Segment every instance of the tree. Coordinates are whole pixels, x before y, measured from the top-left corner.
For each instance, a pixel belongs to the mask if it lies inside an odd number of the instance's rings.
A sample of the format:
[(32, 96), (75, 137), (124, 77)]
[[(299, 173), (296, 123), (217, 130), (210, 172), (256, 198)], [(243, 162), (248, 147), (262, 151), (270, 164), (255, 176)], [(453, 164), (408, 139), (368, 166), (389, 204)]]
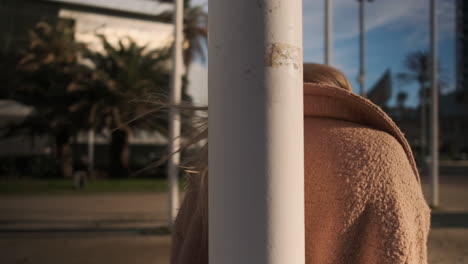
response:
[(169, 73), (165, 66), (169, 55), (168, 50), (163, 49), (155, 50), (147, 50), (146, 46), (140, 46), (129, 37), (126, 45), (121, 39), (116, 46), (111, 45), (104, 36), (100, 35), (101, 42), (105, 52), (88, 52), (85, 57), (91, 60), (95, 68), (91, 76), (82, 85), (85, 89), (82, 94), (88, 102), (83, 109), (84, 112), (93, 113), (92, 124), (99, 129), (106, 128), (111, 129), (111, 137), (109, 158), (110, 164), (109, 173), (111, 177), (127, 177), (129, 172), (129, 164), (128, 137), (134, 128), (142, 128), (160, 131), (163, 135), (167, 133), (167, 119), (158, 117), (151, 119), (136, 118), (151, 111), (152, 104), (141, 103), (140, 98), (145, 98), (150, 101), (156, 98), (160, 99), (168, 96)]
[(407, 99), (408, 94), (405, 92), (402, 91), (397, 94), (397, 107), (402, 110), (406, 109), (405, 108), (405, 104)]
[(54, 24), (43, 22), (38, 23), (34, 29), (29, 33), (29, 40), (28, 47), (20, 54), (19, 59), (15, 66), (14, 76), (12, 78), (12, 89), (9, 93), (9, 98), (20, 102), (33, 108), (32, 112), (21, 122), (8, 125), (5, 136), (11, 136), (21, 132), (31, 136), (53, 136), (55, 143), (55, 153), (58, 163), (59, 174), (66, 177), (71, 177), (73, 170), (73, 160), (70, 140), (80, 130), (81, 118), (75, 110), (80, 101), (75, 92), (77, 85), (86, 73), (87, 68), (79, 63), (79, 54), (84, 50), (85, 46), (75, 41), (72, 26), (68, 21), (59, 21)]
[[(425, 51), (417, 51), (408, 54), (404, 61), (404, 66), (407, 72), (398, 73), (397, 78), (401, 83), (402, 85), (406, 85), (416, 83), (419, 85), (420, 106), (421, 122), (421, 157), (424, 158), (427, 153), (426, 147), (427, 143), (427, 123), (429, 110), (428, 109), (430, 98), (430, 65), (430, 54)], [(438, 82), (439, 87), (444, 87), (445, 83), (441, 77)], [(438, 76), (441, 76), (440, 72)]]
[[(201, 6), (192, 6), (189, 0), (184, 0), (184, 17), (183, 21), (184, 25), (183, 33), (184, 35), (183, 50), (184, 62), (186, 69), (186, 76), (189, 71), (190, 66), (196, 56), (205, 61), (206, 56), (204, 47), (205, 47), (207, 39), (207, 22), (208, 16), (203, 7)], [(166, 11), (156, 16), (156, 20), (166, 23), (173, 23), (173, 12), (172, 11)]]

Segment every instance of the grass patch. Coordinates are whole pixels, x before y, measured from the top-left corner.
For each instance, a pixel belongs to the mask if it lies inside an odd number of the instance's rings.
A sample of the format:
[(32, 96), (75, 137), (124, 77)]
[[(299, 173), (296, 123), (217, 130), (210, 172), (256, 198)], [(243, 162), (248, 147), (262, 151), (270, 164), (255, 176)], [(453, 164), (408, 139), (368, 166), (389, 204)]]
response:
[(121, 179), (111, 180), (107, 179), (93, 180), (89, 181), (84, 189), (75, 189), (74, 182), (70, 179), (10, 179), (6, 180), (0, 180), (0, 195), (27, 194), (62, 194), (66, 193), (73, 194), (100, 193), (114, 193), (137, 192), (166, 192), (168, 188), (166, 179)]

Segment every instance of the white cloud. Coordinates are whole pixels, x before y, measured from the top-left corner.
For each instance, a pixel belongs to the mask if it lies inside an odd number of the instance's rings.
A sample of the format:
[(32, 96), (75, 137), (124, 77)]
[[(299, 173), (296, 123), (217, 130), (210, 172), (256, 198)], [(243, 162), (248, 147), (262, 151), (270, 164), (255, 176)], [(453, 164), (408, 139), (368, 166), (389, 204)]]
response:
[[(370, 31), (379, 27), (390, 25), (394, 23), (418, 29), (427, 28), (429, 21), (429, 0), (398, 0), (386, 1), (383, 0), (366, 3), (365, 14), (365, 21), (366, 31)], [(348, 39), (357, 36), (359, 32), (358, 22), (359, 6), (358, 1), (346, 0), (333, 0), (334, 26), (334, 39), (339, 40)], [(304, 35), (323, 35), (323, 16), (324, 8), (323, 1), (304, 1), (304, 26), (305, 30)], [(440, 31), (444, 33), (451, 30), (453, 25), (453, 20), (454, 0), (438, 1), (439, 21)]]
[[(410, 48), (418, 46), (422, 43), (429, 43), (429, 0), (395, 0), (389, 1), (378, 0), (366, 4), (365, 19), (366, 32), (381, 28), (398, 31), (405, 29), (411, 32), (402, 38), (403, 43)], [(344, 72), (348, 77), (352, 78), (357, 75), (357, 65), (358, 43), (347, 41), (358, 36), (359, 32), (359, 3), (354, 0), (333, 0), (333, 39), (335, 46), (333, 50), (333, 65)], [(303, 9), (304, 31), (304, 53), (306, 61), (323, 62), (324, 50), (324, 1), (305, 0)], [(438, 0), (438, 34), (439, 40), (453, 37), (454, 27), (454, 0)], [(346, 45), (340, 45), (340, 49), (336, 49), (336, 43), (345, 41)]]
[[(412, 45), (416, 42), (424, 42), (429, 43), (430, 32), (430, 25), (429, 6), (428, 3), (414, 8), (411, 13), (412, 15), (404, 17), (402, 20), (392, 24), (389, 27), (397, 30), (403, 28), (412, 28), (412, 34), (407, 35), (403, 41), (408, 45)], [(455, 30), (455, 0), (446, 1), (437, 1), (437, 28), (439, 41), (449, 38), (453, 38)]]
[[(429, 0), (377, 0), (366, 4), (365, 19), (366, 31), (370, 31), (383, 26), (398, 28), (405, 27), (412, 29), (415, 32), (407, 38), (415, 38), (421, 40), (420, 36), (423, 35), (427, 38), (429, 21)], [(304, 0), (303, 5), (304, 37), (304, 50), (314, 54), (309, 58), (315, 61), (323, 61), (323, 57), (324, 1), (310, 0)], [(334, 26), (334, 32), (333, 37), (335, 41), (346, 40), (357, 36), (359, 32), (358, 21), (359, 3), (355, 0), (333, 0)], [(439, 15), (439, 38), (446, 38), (454, 28), (454, 0), (437, 0)], [(192, 3), (198, 5), (207, 5), (208, 0), (193, 0)], [(320, 55), (315, 55), (315, 53), (320, 53)]]
[[(388, 31), (406, 29), (411, 32), (401, 40), (410, 48), (417, 43), (428, 43), (429, 33), (429, 0), (377, 0), (366, 4), (365, 24), (367, 32), (384, 27)], [(323, 62), (324, 32), (324, 0), (304, 0), (303, 5), (304, 37), (304, 50), (305, 60), (309, 62)], [(359, 32), (358, 16), (359, 12), (359, 3), (355, 0), (333, 0), (334, 26), (333, 38), (335, 43), (349, 40), (358, 36)], [(358, 51), (357, 42), (348, 44), (340, 49), (334, 48), (333, 53), (333, 65), (344, 72), (348, 77), (353, 78), (358, 72), (356, 55)], [(453, 37), (455, 0), (438, 0), (438, 27), (439, 40)], [(207, 0), (193, 0), (194, 4), (207, 5)]]

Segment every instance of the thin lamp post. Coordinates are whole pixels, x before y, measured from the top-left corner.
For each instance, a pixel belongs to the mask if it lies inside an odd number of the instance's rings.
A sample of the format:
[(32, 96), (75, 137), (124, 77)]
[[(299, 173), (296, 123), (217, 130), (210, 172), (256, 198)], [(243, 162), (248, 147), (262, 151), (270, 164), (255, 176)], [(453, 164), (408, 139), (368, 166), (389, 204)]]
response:
[(88, 131), (88, 174), (89, 178), (90, 176), (91, 178), (94, 172), (94, 158), (95, 138), (95, 134), (94, 127), (90, 127)]
[[(181, 119), (179, 110), (172, 106), (169, 113), (169, 152), (171, 155), (168, 161), (168, 166), (167, 171), (168, 175), (169, 195), (169, 214), (168, 223), (170, 228), (172, 228), (178, 210), (179, 202), (179, 189), (178, 182), (180, 158), (180, 145)], [(183, 62), (182, 52), (183, 32), (183, 0), (174, 0), (174, 32), (173, 55), (173, 68), (171, 84), (170, 101), (171, 105), (178, 105), (181, 100), (181, 82)]]
[(435, 207), (439, 206), (439, 148), (438, 150), (439, 142), (438, 138), (439, 136), (439, 92), (437, 70), (438, 70), (437, 63), (437, 8), (435, 0), (431, 0), (430, 4), (431, 22), (430, 37), (431, 41), (430, 45), (431, 51), (431, 90), (432, 94), (431, 115), (431, 164), (431, 205)]
[(325, 0), (325, 30), (325, 64), (327, 65), (331, 65), (332, 57), (332, 43), (333, 13), (333, 1), (331, 0)]
[(302, 0), (209, 0), (210, 18), (208, 22), (209, 34), (208, 45), (209, 123), (209, 178), (208, 185), (209, 263), (238, 264), (252, 264), (256, 263), (271, 264), (289, 263), (305, 264), (304, 219), (304, 166), (302, 40)]
[(365, 85), (365, 77), (366, 73), (365, 64), (365, 3), (368, 1), (368, 2), (372, 2), (373, 0), (358, 0), (359, 4), (359, 26), (360, 38), (359, 36), (360, 44), (359, 54), (360, 60), (360, 69), (358, 79), (360, 86), (360, 95), (364, 97), (366, 97)]

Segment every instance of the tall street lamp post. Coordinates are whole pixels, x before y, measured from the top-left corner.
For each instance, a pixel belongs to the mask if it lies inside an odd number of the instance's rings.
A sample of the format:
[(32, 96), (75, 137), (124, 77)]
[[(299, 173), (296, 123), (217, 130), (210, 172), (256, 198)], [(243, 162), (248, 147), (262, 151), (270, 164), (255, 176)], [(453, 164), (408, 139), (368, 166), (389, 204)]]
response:
[[(169, 113), (169, 152), (171, 155), (168, 161), (168, 174), (169, 196), (169, 213), (168, 224), (171, 229), (177, 214), (179, 203), (179, 192), (178, 179), (179, 175), (180, 153), (179, 151), (180, 147), (181, 119), (179, 110), (172, 106)], [(170, 102), (172, 105), (176, 105), (180, 104), (181, 98), (181, 82), (183, 66), (182, 41), (183, 43), (183, 0), (174, 0), (174, 32), (173, 55), (173, 70), (171, 82)]]
[(364, 97), (366, 96), (365, 85), (365, 77), (366, 73), (365, 66), (365, 3), (367, 2), (371, 2), (374, 0), (358, 0), (359, 4), (359, 17), (360, 47), (360, 69), (358, 79), (360, 86), (360, 95)]
[(437, 8), (435, 0), (431, 0), (430, 5), (431, 28), (430, 33), (431, 65), (431, 90), (432, 94), (431, 115), (431, 169), (431, 205), (435, 207), (439, 206), (439, 139), (439, 92), (437, 72)]
[(332, 43), (333, 21), (333, 1), (331, 0), (325, 0), (325, 30), (325, 64), (330, 65), (331, 65), (332, 57)]

